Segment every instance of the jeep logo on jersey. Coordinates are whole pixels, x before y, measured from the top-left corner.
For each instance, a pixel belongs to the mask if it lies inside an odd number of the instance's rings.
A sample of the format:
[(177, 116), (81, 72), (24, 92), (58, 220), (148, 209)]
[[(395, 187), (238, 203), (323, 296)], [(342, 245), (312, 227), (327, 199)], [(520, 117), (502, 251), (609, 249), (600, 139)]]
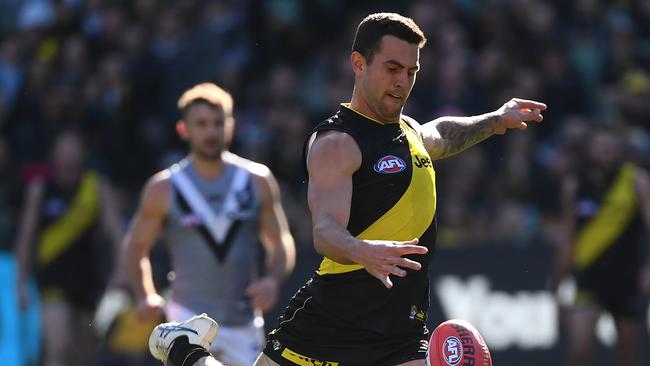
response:
[(461, 361), (463, 353), (461, 342), (458, 338), (453, 336), (449, 336), (444, 340), (442, 348), (442, 354), (443, 358), (448, 365), (452, 366), (456, 366)]
[(388, 155), (379, 159), (374, 166), (374, 170), (378, 173), (386, 174), (390, 174), (397, 173), (402, 171), (406, 169), (406, 164), (403, 159), (392, 155)]

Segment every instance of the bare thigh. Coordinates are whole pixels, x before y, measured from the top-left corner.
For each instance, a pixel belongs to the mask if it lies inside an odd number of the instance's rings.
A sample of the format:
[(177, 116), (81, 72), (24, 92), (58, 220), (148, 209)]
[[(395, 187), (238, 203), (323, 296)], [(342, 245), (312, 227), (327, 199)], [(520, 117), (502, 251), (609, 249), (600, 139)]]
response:
[(621, 366), (634, 366), (642, 364), (639, 343), (639, 339), (642, 333), (643, 321), (638, 319), (625, 319), (621, 318), (616, 320), (616, 325), (618, 336), (617, 345), (616, 343), (617, 358)]
[(43, 366), (65, 366), (70, 364), (69, 356), (72, 345), (73, 335), (74, 330), (71, 326), (71, 310), (69, 306), (64, 300), (47, 300), (43, 302), (42, 309), (43, 332), (44, 354)]
[(89, 310), (74, 309), (72, 324), (75, 330), (73, 341), (75, 349), (75, 360), (77, 365), (82, 366), (95, 364), (95, 351), (98, 347), (98, 342), (96, 334), (93, 327), (91, 326), (93, 317)]
[(90, 365), (94, 363), (94, 351), (96, 347), (96, 336), (91, 326), (92, 316), (88, 311), (76, 308), (63, 298), (43, 301), (42, 311), (44, 354), (44, 366), (79, 366)]
[(601, 310), (596, 304), (585, 304), (577, 307), (570, 312), (569, 319), (570, 356), (572, 365), (590, 365), (595, 343), (595, 326), (601, 311)]

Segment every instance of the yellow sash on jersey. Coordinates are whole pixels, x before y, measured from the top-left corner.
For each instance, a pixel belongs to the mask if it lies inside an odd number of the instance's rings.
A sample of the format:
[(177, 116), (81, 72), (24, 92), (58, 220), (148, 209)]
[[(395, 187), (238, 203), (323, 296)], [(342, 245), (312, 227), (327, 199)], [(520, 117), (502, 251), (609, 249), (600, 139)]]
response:
[(577, 269), (584, 269), (592, 263), (610, 247), (627, 228), (637, 211), (637, 201), (635, 191), (635, 167), (631, 164), (624, 164), (621, 168), (619, 173), (612, 186), (603, 199), (602, 204), (597, 215), (587, 222), (577, 234), (574, 258), (574, 263)]
[(38, 245), (38, 255), (37, 259), (40, 266), (46, 266), (52, 262), (73, 245), (78, 238), (93, 224), (97, 216), (99, 205), (99, 196), (98, 192), (99, 178), (95, 172), (88, 172), (83, 177), (79, 188), (70, 206), (63, 216), (54, 222), (50, 223), (44, 230), (40, 237)]
[[(420, 168), (412, 166), (412, 177), (409, 185), (405, 192), (398, 202), (388, 211), (356, 237), (363, 240), (384, 240), (407, 241), (420, 237), (430, 226), (435, 215), (436, 205), (435, 172), (432, 167), (424, 167)], [(401, 122), (402, 128), (408, 140), (412, 161), (416, 161), (416, 156), (430, 158), (419, 137), (405, 122)], [(337, 274), (349, 272), (364, 268), (358, 264), (341, 264), (325, 257), (322, 262), (318, 271), (318, 275), (329, 274)]]

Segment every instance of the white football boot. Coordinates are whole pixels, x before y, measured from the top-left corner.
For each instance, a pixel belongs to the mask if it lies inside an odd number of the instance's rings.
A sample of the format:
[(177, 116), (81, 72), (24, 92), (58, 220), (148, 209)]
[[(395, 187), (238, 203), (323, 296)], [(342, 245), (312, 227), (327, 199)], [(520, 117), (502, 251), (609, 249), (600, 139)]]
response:
[(157, 325), (153, 330), (149, 339), (149, 348), (151, 355), (166, 364), (169, 352), (174, 341), (179, 337), (184, 336), (188, 336), (188, 343), (198, 345), (208, 350), (216, 337), (218, 329), (218, 324), (204, 313), (203, 314), (195, 316), (184, 322), (170, 322)]

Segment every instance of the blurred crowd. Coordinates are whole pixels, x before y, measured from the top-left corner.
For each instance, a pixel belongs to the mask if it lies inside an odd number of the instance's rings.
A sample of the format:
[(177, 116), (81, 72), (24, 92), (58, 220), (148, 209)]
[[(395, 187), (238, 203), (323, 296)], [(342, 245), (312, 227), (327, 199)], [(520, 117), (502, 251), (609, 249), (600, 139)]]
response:
[(531, 246), (557, 244), (559, 203), (558, 186), (562, 176), (580, 164), (585, 138), (592, 126), (602, 124), (613, 127), (627, 137), (629, 158), (647, 166), (650, 150), (650, 0), (546, 0), (421, 0), (417, 1), (267, 0), (0, 0), (0, 197), (4, 206), (0, 212), (0, 249), (11, 249), (23, 188), (30, 179), (49, 174), (49, 154), (56, 132), (72, 128), (81, 132), (88, 149), (87, 165), (107, 176), (115, 189), (118, 206), (125, 224), (132, 214), (145, 179), (186, 153), (173, 128), (178, 116), (176, 101), (184, 89), (203, 81), (213, 81), (233, 94), (235, 102), (236, 136), (232, 151), (270, 166), (281, 184), (284, 203), (299, 251), (312, 251), (302, 161), (303, 140), (310, 127), (337, 111), (338, 103), (349, 101), (354, 76), (348, 63), (355, 25), (367, 14), (377, 11), (396, 11), (414, 18), (429, 39), (420, 56), (421, 69), (405, 112), (422, 122), (444, 115), (472, 115), (494, 110), (513, 96), (544, 101), (549, 107), (542, 124), (494, 138), (458, 156), (437, 162), (440, 246), (487, 245)]
[(637, 149), (648, 149), (648, 119), (650, 115), (650, 0), (618, 1), (581, 0), (573, 2), (532, 0), (367, 2), (274, 0), (264, 1), (189, 1), (5, 0), (0, 11), (0, 126), (8, 157), (7, 177), (23, 180), (42, 173), (54, 132), (71, 126), (83, 132), (90, 149), (89, 164), (107, 175), (119, 191), (124, 214), (128, 216), (145, 178), (185, 152), (172, 127), (178, 116), (174, 102), (185, 88), (202, 81), (214, 81), (233, 93), (236, 102), (237, 136), (233, 151), (268, 164), (281, 181), (293, 228), (301, 244), (309, 244), (301, 155), (303, 137), (311, 126), (334, 112), (339, 102), (348, 101), (353, 80), (348, 61), (350, 39), (361, 16), (376, 10), (398, 11), (413, 17), (430, 39), (421, 56), (421, 69), (406, 112), (422, 122), (443, 115), (470, 115), (495, 109), (513, 95), (545, 101), (550, 106), (543, 126), (534, 126), (525, 134), (513, 133), (438, 164), (442, 245), (504, 243), (530, 245), (543, 235), (554, 212), (556, 178), (571, 167), (575, 141), (593, 123), (615, 124), (624, 129)]

